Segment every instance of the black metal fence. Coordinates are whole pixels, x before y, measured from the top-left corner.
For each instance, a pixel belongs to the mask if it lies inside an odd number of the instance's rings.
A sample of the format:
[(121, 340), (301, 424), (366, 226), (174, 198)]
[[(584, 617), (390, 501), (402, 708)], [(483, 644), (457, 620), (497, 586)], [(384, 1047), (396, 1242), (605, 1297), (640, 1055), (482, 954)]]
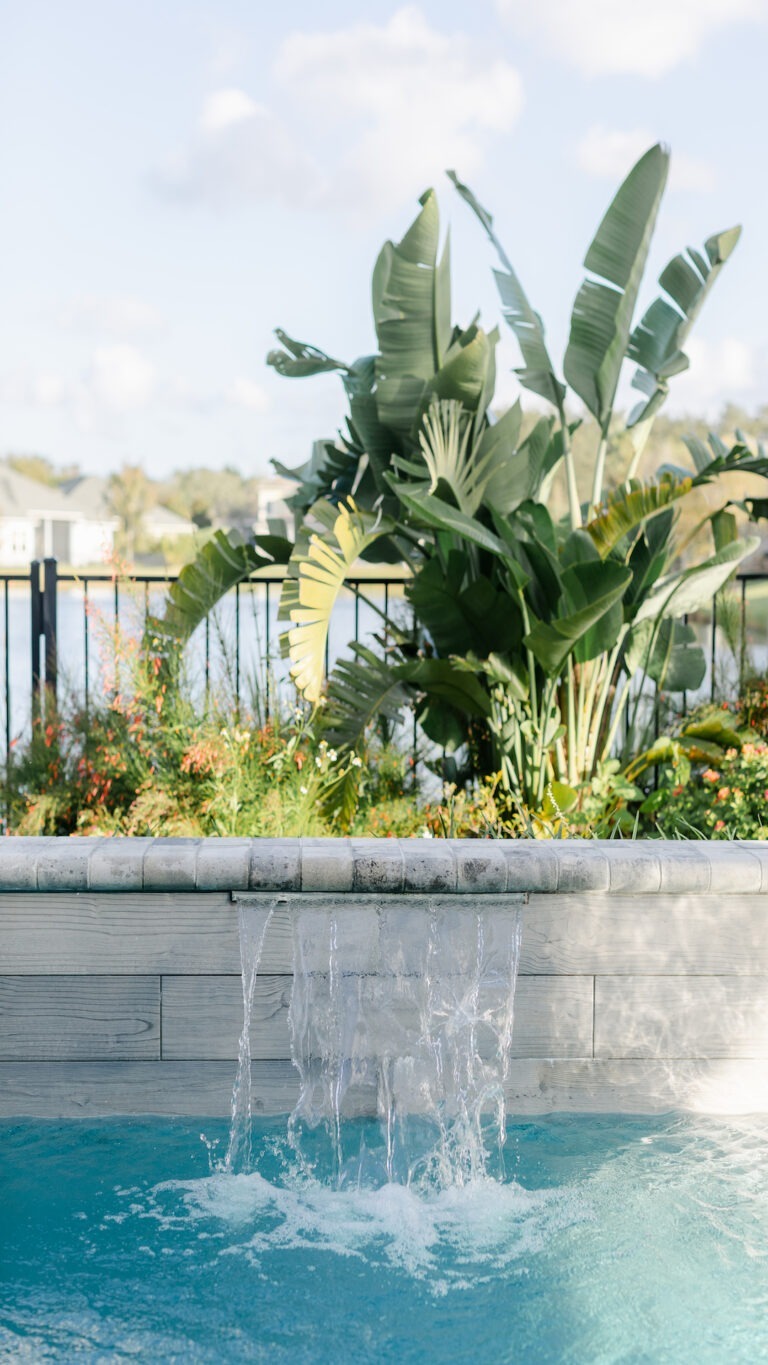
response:
[[(107, 617), (115, 627), (123, 623), (123, 608), (131, 604), (131, 629), (144, 631), (150, 612), (162, 611), (165, 594), (177, 575), (155, 572), (129, 574), (60, 572), (55, 557), (31, 563), (29, 572), (0, 572), (3, 595), (3, 696), (5, 753), (7, 757), (12, 741), (41, 710), (47, 697), (56, 702), (62, 679), (87, 702), (93, 688), (98, 651), (93, 616)], [(283, 577), (258, 575), (232, 589), (224, 600), (227, 617), (228, 643), (227, 666), (235, 699), (239, 701), (246, 671), (253, 665), (256, 651), (262, 663), (276, 660), (278, 606)], [(393, 594), (402, 595), (404, 575), (389, 574), (348, 579), (344, 588), (345, 620), (335, 647), (328, 641), (325, 667), (351, 641), (358, 642), (388, 615)], [(202, 685), (206, 698), (215, 681), (217, 660), (221, 664), (222, 642), (215, 618), (208, 616), (200, 627), (197, 654)]]
[[(29, 572), (0, 573), (3, 593), (3, 683), (5, 756), (9, 755), (14, 734), (21, 734), (48, 694), (55, 699), (63, 671), (87, 704), (94, 682), (95, 650), (92, 609), (98, 600), (117, 626), (124, 603), (129, 599), (140, 629), (152, 611), (162, 610), (163, 597), (176, 576), (157, 572), (121, 576), (110, 573), (60, 573), (55, 558), (32, 562)], [(690, 618), (708, 655), (707, 676), (698, 694), (683, 697), (683, 709), (721, 690), (738, 686), (748, 670), (768, 674), (768, 573), (737, 577), (711, 605), (711, 611)], [(258, 635), (262, 660), (274, 658), (278, 627), (276, 617), (282, 578), (256, 576), (228, 594), (232, 690), (239, 701), (244, 674), (254, 661), (253, 638)], [(392, 593), (402, 594), (404, 577), (392, 575), (351, 579), (345, 586), (346, 614), (338, 630), (337, 647), (328, 646), (326, 665), (352, 641), (361, 641), (388, 614)], [(216, 628), (209, 616), (200, 629), (198, 654), (206, 696), (211, 686), (217, 654)], [(251, 628), (246, 630), (245, 594), (251, 598)], [(26, 651), (25, 636), (32, 648), (29, 672), (23, 661)], [(371, 594), (378, 595), (378, 604), (371, 603)], [(22, 627), (25, 610), (29, 628)]]

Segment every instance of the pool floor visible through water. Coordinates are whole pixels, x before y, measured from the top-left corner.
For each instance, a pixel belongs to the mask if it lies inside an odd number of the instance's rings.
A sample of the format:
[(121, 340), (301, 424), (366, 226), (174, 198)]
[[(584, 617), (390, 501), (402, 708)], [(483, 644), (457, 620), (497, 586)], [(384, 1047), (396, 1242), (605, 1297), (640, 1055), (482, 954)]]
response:
[(342, 1182), (329, 1179), (322, 1142), (303, 1146), (312, 1171), (299, 1169), (282, 1119), (254, 1127), (254, 1174), (234, 1175), (215, 1169), (228, 1143), (225, 1123), (157, 1120), (51, 1122), (21, 1121), (0, 1123), (0, 1358), (14, 1361), (347, 1362), (579, 1362), (692, 1362), (768, 1362), (768, 1119), (649, 1118), (562, 1116), (509, 1124), (503, 1162), (491, 1175), (451, 1188), (381, 1183), (376, 1156), (378, 1125), (361, 1121), (345, 1125), (344, 1151), (357, 1153)]

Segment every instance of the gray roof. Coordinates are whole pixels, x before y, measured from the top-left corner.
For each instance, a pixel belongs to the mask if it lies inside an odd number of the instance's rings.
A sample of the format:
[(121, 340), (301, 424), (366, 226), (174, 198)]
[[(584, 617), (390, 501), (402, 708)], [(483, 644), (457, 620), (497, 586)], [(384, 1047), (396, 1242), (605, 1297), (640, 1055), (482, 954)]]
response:
[(27, 517), (31, 515), (43, 515), (71, 521), (77, 510), (59, 489), (30, 478), (20, 473), (4, 462), (0, 462), (0, 516), (12, 516)]

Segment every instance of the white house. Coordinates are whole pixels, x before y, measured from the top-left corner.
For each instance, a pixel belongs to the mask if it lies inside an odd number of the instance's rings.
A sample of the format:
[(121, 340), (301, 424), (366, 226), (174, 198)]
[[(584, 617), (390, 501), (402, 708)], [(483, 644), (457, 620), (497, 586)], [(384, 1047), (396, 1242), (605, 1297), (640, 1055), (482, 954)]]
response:
[[(74, 567), (102, 562), (113, 552), (116, 532), (120, 529), (120, 518), (113, 514), (107, 494), (108, 480), (99, 476), (81, 475), (53, 487), (23, 475), (0, 460), (0, 566), (11, 569), (28, 567), (32, 560), (51, 556)], [(296, 488), (295, 483), (280, 476), (258, 480), (258, 505), (252, 528), (257, 533), (267, 533), (270, 520), (283, 520), (291, 533), (294, 517), (285, 500)], [(195, 535), (198, 529), (195, 524), (161, 504), (148, 509), (143, 518), (144, 533), (152, 540), (159, 541)]]
[[(66, 481), (59, 487), (53, 487), (21, 474), (0, 460), (0, 565), (6, 569), (27, 568), (32, 560), (53, 556), (61, 562), (75, 567), (102, 562), (112, 553), (120, 519), (112, 513), (106, 496), (107, 480), (97, 476), (82, 476)], [(145, 530), (150, 537), (159, 540), (194, 534), (197, 527), (164, 506), (156, 506), (148, 511), (144, 519)]]
[(73, 525), (78, 519), (77, 511), (61, 491), (17, 472), (10, 465), (0, 462), (0, 563), (7, 568), (27, 568), (33, 559), (54, 556), (63, 560), (69, 560), (73, 537)]

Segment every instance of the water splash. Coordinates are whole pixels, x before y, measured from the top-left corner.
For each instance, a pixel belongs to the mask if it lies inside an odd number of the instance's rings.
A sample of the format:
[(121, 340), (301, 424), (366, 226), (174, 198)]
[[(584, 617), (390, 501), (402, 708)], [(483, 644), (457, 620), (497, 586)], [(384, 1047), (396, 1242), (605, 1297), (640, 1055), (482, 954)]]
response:
[(269, 905), (240, 905), (238, 914), (241, 955), (243, 1000), (243, 1026), (239, 1041), (238, 1064), (232, 1098), (229, 1142), (223, 1168), (228, 1173), (250, 1171), (252, 1160), (251, 1136), (252, 1130), (252, 1099), (250, 1029), (254, 992), (266, 934), (276, 903)]

